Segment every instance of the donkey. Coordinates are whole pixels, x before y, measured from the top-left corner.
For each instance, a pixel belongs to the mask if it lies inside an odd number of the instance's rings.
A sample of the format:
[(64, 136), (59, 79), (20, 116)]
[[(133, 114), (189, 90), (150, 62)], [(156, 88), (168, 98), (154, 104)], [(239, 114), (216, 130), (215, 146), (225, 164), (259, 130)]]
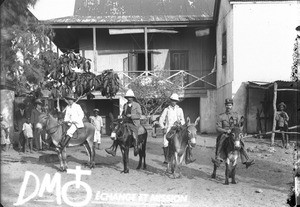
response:
[[(129, 173), (128, 165), (129, 159), (129, 149), (134, 146), (134, 139), (126, 123), (123, 122), (123, 119), (120, 119), (114, 120), (112, 116), (110, 115), (112, 119), (111, 128), (112, 129), (111, 138), (115, 143), (114, 142), (115, 147), (120, 146), (121, 151), (123, 160), (123, 164), (124, 168), (122, 172), (123, 173)], [(140, 169), (142, 165), (142, 160), (144, 161), (143, 168), (144, 169), (146, 169), (146, 146), (148, 133), (145, 127), (141, 125), (138, 131), (138, 142), (141, 147), (140, 146), (139, 153), (139, 163), (136, 169)]]
[[(188, 116), (186, 125), (182, 126), (182, 128), (177, 131), (169, 141), (168, 150), (168, 159), (167, 172), (172, 174), (174, 178), (179, 177), (181, 177), (180, 167), (186, 155), (186, 151), (189, 144), (192, 148), (196, 146), (196, 139), (197, 131), (196, 126), (199, 122), (200, 121), (200, 117), (198, 117), (195, 121), (195, 123), (191, 123), (189, 118)], [(178, 177), (177, 175), (177, 170), (178, 171)]]
[[(95, 151), (93, 142), (94, 138), (95, 129), (93, 125), (92, 124), (88, 122), (84, 122), (84, 128), (77, 130), (74, 134), (73, 138), (69, 141), (69, 146), (73, 146), (84, 145), (85, 148), (89, 157), (89, 164), (88, 164), (90, 168), (94, 168), (95, 166), (95, 160), (94, 162), (95, 155)], [(53, 144), (57, 147), (59, 143), (64, 135), (65, 130), (63, 126), (64, 122), (60, 123), (60, 121), (52, 115), (50, 113), (46, 114), (41, 114), (39, 118), (39, 122), (37, 125), (38, 128), (42, 129), (44, 128), (49, 136), (51, 136)], [(60, 162), (60, 171), (64, 172), (68, 168), (66, 159), (67, 157), (66, 152), (66, 148), (63, 149), (61, 153), (57, 148), (57, 151)]]
[[(239, 122), (235, 125), (233, 125), (234, 121), (232, 117), (231, 117), (229, 121), (232, 126), (231, 128), (231, 132), (229, 133), (227, 138), (224, 142), (223, 147), (224, 157), (226, 167), (225, 172), (225, 184), (229, 186), (229, 178), (231, 178), (232, 184), (237, 184), (235, 177), (237, 162), (237, 160), (240, 156), (240, 150), (242, 146), (242, 145), (241, 141), (244, 135), (243, 130), (244, 119), (242, 116)], [(216, 178), (216, 171), (218, 166), (214, 163), (214, 170), (213, 168), (212, 178)], [(220, 147), (222, 146), (218, 146), (216, 147)]]

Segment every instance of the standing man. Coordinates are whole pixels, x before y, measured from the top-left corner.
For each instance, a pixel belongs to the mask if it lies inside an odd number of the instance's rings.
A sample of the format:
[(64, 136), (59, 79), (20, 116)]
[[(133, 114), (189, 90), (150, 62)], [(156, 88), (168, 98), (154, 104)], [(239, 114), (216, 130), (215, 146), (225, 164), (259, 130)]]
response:
[[(213, 163), (214, 163), (218, 166), (221, 164), (219, 163), (224, 161), (221, 157), (221, 155), (223, 144), (226, 139), (231, 132), (231, 126), (229, 121), (231, 117), (232, 119), (233, 117), (233, 125), (236, 125), (239, 121), (239, 116), (237, 112), (233, 112), (232, 109), (233, 105), (233, 101), (231, 98), (227, 98), (226, 100), (225, 98), (225, 106), (226, 110), (225, 113), (221, 113), (218, 118), (217, 124), (217, 131), (221, 133), (217, 138), (216, 147), (216, 155), (215, 159), (212, 159)], [(240, 152), (242, 163), (246, 165), (246, 168), (254, 164), (254, 160), (249, 161), (249, 157), (245, 149), (243, 141), (241, 139), (242, 146), (240, 150)]]
[(26, 121), (27, 115), (25, 108), (25, 104), (24, 103), (20, 103), (18, 106), (18, 110), (15, 111), (14, 116), (14, 128), (17, 133), (18, 131), (18, 139), (19, 151), (24, 150), (25, 145), (25, 141), (23, 131), (22, 132), (23, 125)]
[(100, 149), (101, 139), (101, 133), (103, 125), (103, 121), (101, 116), (99, 114), (99, 109), (95, 109), (93, 110), (94, 112), (94, 116), (91, 116), (89, 117), (92, 124), (94, 125), (95, 129), (94, 140), (94, 144), (98, 143), (98, 149)]
[(65, 122), (70, 126), (67, 131), (66, 136), (62, 138), (61, 142), (59, 144), (59, 150), (62, 151), (68, 144), (73, 135), (77, 129), (78, 128), (83, 128), (84, 126), (83, 122), (84, 114), (84, 113), (80, 105), (74, 102), (75, 100), (75, 98), (73, 94), (69, 94), (65, 99), (67, 100), (68, 104), (66, 108), (65, 114), (64, 121)]
[(40, 151), (42, 149), (41, 142), (41, 129), (36, 128), (36, 125), (39, 121), (39, 117), (42, 113), (42, 104), (43, 104), (41, 100), (40, 99), (36, 99), (35, 102), (36, 107), (32, 110), (30, 119), (33, 127), (33, 140), (35, 147), (36, 150)]
[(276, 112), (275, 119), (277, 123), (277, 126), (281, 133), (282, 137), (283, 147), (288, 148), (288, 135), (284, 133), (287, 132), (288, 132), (288, 124), (289, 118), (288, 114), (284, 111), (286, 108), (286, 104), (283, 102), (282, 102), (278, 104), (278, 109), (280, 110)]
[[(137, 155), (139, 151), (138, 138), (138, 129), (141, 125), (140, 120), (142, 113), (141, 107), (140, 104), (134, 101), (135, 96), (133, 91), (130, 88), (125, 95), (126, 100), (127, 98), (127, 102), (128, 103), (124, 104), (122, 115), (124, 122), (125, 123), (126, 123), (130, 130), (134, 139), (134, 156), (138, 156)], [(116, 139), (113, 144), (110, 148), (105, 149), (107, 153), (108, 153), (114, 156), (116, 155), (117, 144)]]
[[(168, 157), (168, 148), (169, 142), (167, 139), (167, 134), (173, 126), (179, 123), (179, 124), (184, 125), (185, 123), (184, 114), (182, 108), (181, 108), (176, 104), (179, 102), (179, 98), (178, 94), (175, 93), (171, 95), (170, 100), (170, 105), (166, 108), (164, 110), (159, 119), (159, 124), (160, 126), (163, 131), (163, 147), (164, 155), (165, 159), (164, 164), (168, 163), (167, 155)], [(186, 164), (196, 161), (191, 159), (192, 156), (190, 147), (187, 148), (186, 159)]]
[[(7, 151), (9, 150), (11, 144), (9, 136), (9, 127), (8, 123), (4, 120), (4, 118), (2, 114), (0, 114), (1, 133), (1, 146), (2, 150)], [(3, 148), (4, 146), (4, 150)]]

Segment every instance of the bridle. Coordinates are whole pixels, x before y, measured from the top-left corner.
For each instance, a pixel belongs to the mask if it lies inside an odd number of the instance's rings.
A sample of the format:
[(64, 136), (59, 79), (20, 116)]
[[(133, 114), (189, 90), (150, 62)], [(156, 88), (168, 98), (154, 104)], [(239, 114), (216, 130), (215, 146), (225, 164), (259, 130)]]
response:
[[(51, 135), (57, 132), (59, 126), (60, 126), (64, 123), (61, 123), (49, 128), (47, 128), (48, 123), (49, 125), (49, 120), (50, 116), (48, 113), (47, 118), (47, 120), (45, 126), (45, 130), (47, 134)], [(55, 129), (56, 127), (56, 130), (52, 131), (49, 130)]]

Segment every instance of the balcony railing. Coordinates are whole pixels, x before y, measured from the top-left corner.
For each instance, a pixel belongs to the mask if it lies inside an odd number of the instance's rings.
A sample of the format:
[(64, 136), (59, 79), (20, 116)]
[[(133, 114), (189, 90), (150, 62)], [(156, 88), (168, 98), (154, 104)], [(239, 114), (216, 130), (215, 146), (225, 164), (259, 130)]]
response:
[(131, 82), (137, 78), (141, 77), (154, 76), (163, 77), (163, 79), (171, 83), (178, 84), (178, 80), (179, 82), (179, 86), (181, 90), (198, 89), (208, 89), (208, 88), (212, 89), (216, 88), (216, 81), (215, 72), (206, 71), (192, 70), (187, 71), (181, 70), (156, 70), (152, 71), (114, 71), (118, 73), (121, 83), (124, 88), (128, 88)]

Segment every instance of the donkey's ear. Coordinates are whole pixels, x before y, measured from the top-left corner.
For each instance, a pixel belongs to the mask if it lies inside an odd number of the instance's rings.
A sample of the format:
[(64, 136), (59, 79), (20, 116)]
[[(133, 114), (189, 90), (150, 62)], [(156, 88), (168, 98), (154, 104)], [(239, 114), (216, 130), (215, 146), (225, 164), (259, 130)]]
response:
[(234, 121), (233, 117), (230, 117), (229, 122), (230, 126), (233, 126), (234, 125)]
[(114, 119), (113, 115), (110, 111), (109, 116), (109, 117), (111, 120), (112, 122)]
[(190, 119), (191, 118), (187, 117), (186, 124), (189, 125), (190, 125)]
[(244, 126), (244, 122), (245, 122), (244, 116), (243, 115), (240, 119), (239, 124), (240, 127), (243, 127)]
[(200, 116), (195, 120), (195, 125), (198, 125), (201, 119)]

